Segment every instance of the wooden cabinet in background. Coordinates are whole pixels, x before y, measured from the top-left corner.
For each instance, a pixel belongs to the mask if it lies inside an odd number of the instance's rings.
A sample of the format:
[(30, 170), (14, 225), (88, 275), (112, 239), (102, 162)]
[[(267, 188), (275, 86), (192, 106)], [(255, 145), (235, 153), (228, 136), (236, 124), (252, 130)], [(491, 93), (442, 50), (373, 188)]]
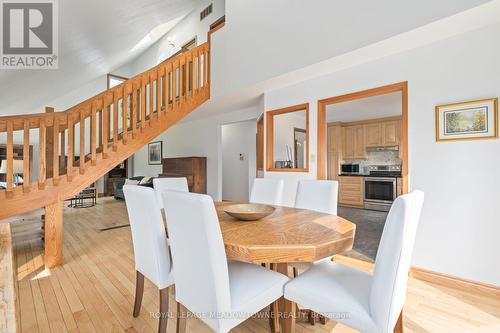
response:
[(365, 125), (365, 143), (366, 147), (380, 147), (382, 144), (382, 127), (381, 123), (376, 122), (378, 123), (373, 123)]
[(366, 159), (367, 155), (365, 143), (365, 133), (363, 125), (356, 125), (354, 126), (347, 126), (344, 128), (343, 143), (344, 141), (342, 156), (342, 160), (349, 160)]
[(382, 122), (381, 126), (382, 130), (382, 146), (399, 146), (401, 139), (400, 141), (401, 131), (401, 120), (396, 120), (398, 121), (394, 121)]
[(328, 152), (327, 155), (327, 179), (330, 180), (338, 180), (338, 179), (340, 172), (340, 162), (339, 153), (335, 152)]
[(190, 192), (205, 194), (207, 193), (207, 191), (206, 157), (183, 157), (179, 158), (166, 158), (162, 159), (162, 168), (163, 170), (159, 177), (186, 177), (187, 179)]
[(356, 207), (360, 208), (364, 207), (364, 178), (359, 176), (338, 176), (339, 186), (339, 205), (343, 206)]

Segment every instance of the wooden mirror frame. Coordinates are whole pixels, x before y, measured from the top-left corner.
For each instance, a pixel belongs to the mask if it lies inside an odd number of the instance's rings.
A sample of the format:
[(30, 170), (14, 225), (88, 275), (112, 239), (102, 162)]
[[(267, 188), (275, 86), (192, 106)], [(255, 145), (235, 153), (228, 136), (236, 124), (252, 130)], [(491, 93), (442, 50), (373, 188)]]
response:
[[(309, 103), (301, 104), (279, 109), (272, 110), (266, 112), (266, 171), (271, 172), (309, 172), (309, 150), (310, 142), (309, 119)], [(274, 168), (274, 116), (280, 115), (285, 113), (289, 113), (303, 110), (307, 111), (306, 112), (306, 155), (305, 168)]]

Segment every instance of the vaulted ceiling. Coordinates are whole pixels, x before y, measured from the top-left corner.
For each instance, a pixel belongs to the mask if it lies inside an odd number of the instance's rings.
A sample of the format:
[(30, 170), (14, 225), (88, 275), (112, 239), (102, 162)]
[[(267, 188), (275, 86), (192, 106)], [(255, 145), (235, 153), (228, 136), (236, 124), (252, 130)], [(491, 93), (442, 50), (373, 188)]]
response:
[(35, 110), (40, 106), (84, 84), (121, 66), (136, 57), (165, 33), (187, 14), (200, 4), (202, 0), (104, 0), (67, 1), (58, 1), (59, 9), (59, 70), (0, 70), (0, 114), (18, 114), (44, 110)]

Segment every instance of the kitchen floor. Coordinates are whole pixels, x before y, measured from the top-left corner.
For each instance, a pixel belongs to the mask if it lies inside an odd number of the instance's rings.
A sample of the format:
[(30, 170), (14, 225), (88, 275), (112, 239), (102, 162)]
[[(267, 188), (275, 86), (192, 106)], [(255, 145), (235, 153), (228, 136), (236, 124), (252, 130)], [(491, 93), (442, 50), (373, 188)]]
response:
[(378, 248), (385, 222), (388, 212), (377, 211), (344, 207), (338, 207), (338, 215), (356, 224), (356, 232), (353, 250), (349, 251), (346, 255), (350, 257), (372, 262), (375, 260)]

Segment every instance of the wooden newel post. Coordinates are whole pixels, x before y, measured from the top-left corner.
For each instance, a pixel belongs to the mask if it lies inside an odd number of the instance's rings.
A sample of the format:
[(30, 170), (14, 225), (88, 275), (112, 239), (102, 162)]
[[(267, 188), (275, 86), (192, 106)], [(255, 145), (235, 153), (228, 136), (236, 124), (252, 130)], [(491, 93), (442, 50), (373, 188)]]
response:
[(44, 256), (46, 268), (52, 268), (63, 264), (63, 201), (58, 201), (55, 203), (45, 207), (45, 254)]

